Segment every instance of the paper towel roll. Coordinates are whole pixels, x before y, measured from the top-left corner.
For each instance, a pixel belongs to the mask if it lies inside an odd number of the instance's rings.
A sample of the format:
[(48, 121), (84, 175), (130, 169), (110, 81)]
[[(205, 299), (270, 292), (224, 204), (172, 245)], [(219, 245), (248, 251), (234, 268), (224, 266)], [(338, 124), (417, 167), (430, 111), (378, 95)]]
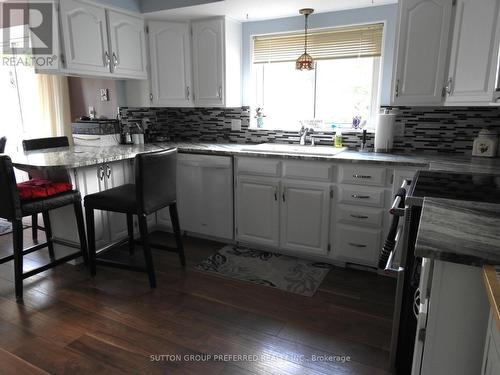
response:
[(387, 114), (383, 113), (378, 115), (378, 120), (376, 124), (374, 145), (375, 151), (379, 152), (383, 152), (392, 150), (393, 146), (394, 133), (395, 127), (395, 114)]

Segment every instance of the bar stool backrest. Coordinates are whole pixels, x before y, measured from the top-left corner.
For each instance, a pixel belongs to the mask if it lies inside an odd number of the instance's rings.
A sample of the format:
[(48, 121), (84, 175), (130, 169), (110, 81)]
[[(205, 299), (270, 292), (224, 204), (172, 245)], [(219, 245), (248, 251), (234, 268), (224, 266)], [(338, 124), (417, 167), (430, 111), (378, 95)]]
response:
[(16, 183), (13, 165), (9, 156), (5, 155), (0, 155), (0, 217), (9, 220), (17, 218), (21, 218), (21, 205)]
[(40, 138), (24, 140), (22, 143), (24, 151), (38, 150), (43, 149), (61, 147), (69, 147), (69, 142), (67, 136), (60, 136), (58, 137), (54, 137)]
[(5, 136), (1, 137), (0, 138), (0, 155), (2, 152), (3, 154), (5, 150), (6, 140), (7, 140)]
[(155, 152), (138, 154), (135, 158), (135, 180), (137, 200), (139, 207), (139, 213), (149, 214), (176, 202), (176, 184), (177, 162), (177, 149), (172, 149)]

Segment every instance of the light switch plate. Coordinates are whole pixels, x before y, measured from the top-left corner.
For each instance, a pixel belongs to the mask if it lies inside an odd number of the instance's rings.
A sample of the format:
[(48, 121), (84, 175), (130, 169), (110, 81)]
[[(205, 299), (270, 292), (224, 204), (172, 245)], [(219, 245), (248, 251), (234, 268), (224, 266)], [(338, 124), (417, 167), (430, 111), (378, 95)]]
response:
[(109, 94), (108, 89), (104, 88), (100, 89), (100, 95), (101, 101), (109, 101)]
[(231, 130), (234, 131), (241, 131), (241, 119), (231, 119)]

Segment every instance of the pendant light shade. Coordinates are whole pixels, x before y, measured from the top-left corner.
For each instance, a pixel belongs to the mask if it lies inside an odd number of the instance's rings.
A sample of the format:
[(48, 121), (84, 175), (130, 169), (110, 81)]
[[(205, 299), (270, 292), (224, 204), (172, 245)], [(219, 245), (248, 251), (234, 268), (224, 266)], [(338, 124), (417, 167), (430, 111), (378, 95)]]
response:
[(314, 9), (309, 8), (306, 8), (299, 10), (299, 13), (305, 17), (305, 22), (304, 45), (304, 52), (296, 61), (296, 70), (314, 70), (314, 61), (312, 57), (307, 53), (307, 43), (308, 21), (308, 16), (314, 12)]

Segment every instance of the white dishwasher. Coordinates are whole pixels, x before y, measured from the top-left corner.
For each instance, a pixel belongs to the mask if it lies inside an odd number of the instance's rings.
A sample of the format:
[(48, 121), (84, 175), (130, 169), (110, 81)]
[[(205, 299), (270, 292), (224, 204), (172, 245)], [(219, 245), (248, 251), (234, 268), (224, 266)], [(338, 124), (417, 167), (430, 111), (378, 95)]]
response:
[(223, 156), (179, 153), (178, 157), (177, 188), (178, 207), (181, 230), (197, 234), (229, 240), (233, 240), (233, 176), (232, 157)]

